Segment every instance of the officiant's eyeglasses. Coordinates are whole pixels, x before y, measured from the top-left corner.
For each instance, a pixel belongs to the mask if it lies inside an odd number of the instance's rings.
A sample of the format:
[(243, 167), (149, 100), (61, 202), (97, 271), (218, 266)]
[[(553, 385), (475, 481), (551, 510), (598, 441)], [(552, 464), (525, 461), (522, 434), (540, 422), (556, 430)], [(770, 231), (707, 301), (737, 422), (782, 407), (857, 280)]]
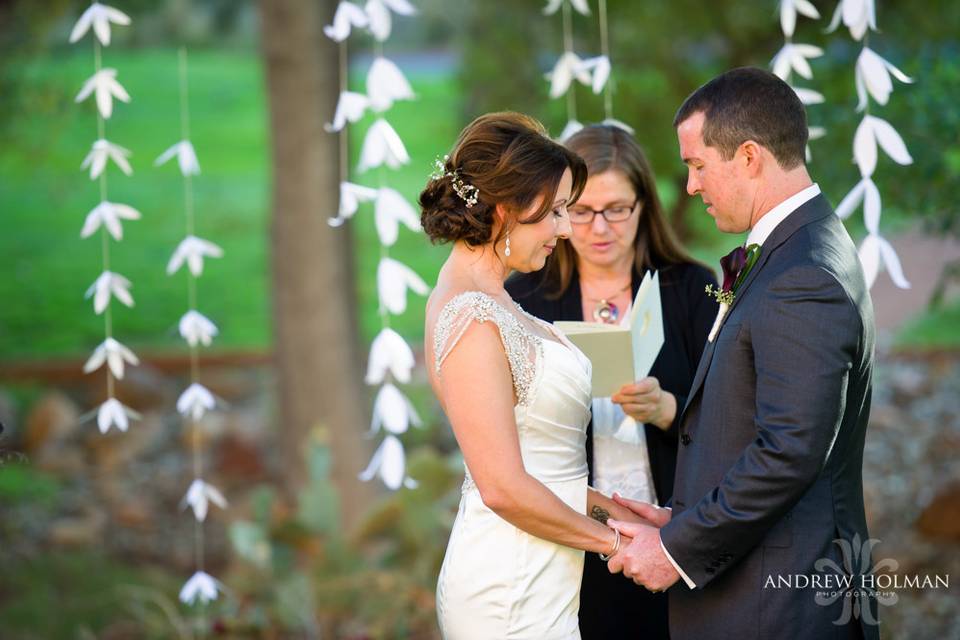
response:
[(606, 222), (611, 223), (622, 222), (630, 218), (640, 201), (639, 197), (632, 205), (618, 205), (599, 210), (592, 209), (588, 207), (579, 206), (575, 206), (568, 209), (569, 219), (572, 224), (592, 224), (597, 214), (602, 215)]

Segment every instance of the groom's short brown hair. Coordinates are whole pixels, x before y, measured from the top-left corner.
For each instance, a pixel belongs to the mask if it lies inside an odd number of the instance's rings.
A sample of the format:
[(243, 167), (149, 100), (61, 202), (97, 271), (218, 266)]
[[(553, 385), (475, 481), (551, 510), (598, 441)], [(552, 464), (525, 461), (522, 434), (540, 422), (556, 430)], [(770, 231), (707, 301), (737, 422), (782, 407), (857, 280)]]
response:
[(731, 70), (706, 83), (691, 94), (680, 107), (673, 122), (675, 128), (696, 113), (704, 112), (703, 140), (706, 145), (717, 148), (724, 160), (730, 160), (743, 142), (753, 140), (769, 150), (783, 169), (792, 169), (804, 163), (808, 132), (805, 109), (793, 89), (777, 76), (759, 68), (745, 67)]

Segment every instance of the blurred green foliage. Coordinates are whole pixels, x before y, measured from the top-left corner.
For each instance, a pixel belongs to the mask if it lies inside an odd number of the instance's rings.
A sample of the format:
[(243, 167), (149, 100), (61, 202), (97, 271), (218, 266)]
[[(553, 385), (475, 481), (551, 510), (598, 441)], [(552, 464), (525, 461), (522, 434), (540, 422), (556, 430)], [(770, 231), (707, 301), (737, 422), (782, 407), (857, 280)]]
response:
[(330, 450), (316, 440), (309, 450), (311, 477), (293, 512), (282, 509), (273, 490), (264, 486), (255, 500), (253, 520), (232, 522), (229, 537), (242, 563), (228, 580), (243, 596), (241, 604), (219, 610), (223, 626), (235, 632), (251, 633), (268, 628), (319, 633), (324, 637), (365, 637), (389, 639), (433, 636), (435, 632), (434, 589), (451, 522), (459, 499), (460, 458), (440, 458), (430, 446), (412, 451), (408, 461), (410, 474), (421, 484), (416, 491), (401, 491), (387, 495), (374, 505), (355, 505), (368, 513), (357, 531), (345, 532), (338, 524), (336, 495), (329, 478)]
[[(79, 240), (79, 227), (97, 199), (97, 189), (78, 168), (96, 133), (93, 105), (72, 100), (93, 67), (89, 38), (70, 48), (62, 43), (77, 7), (61, 0), (40, 11), (34, 3), (15, 2), (3, 9), (12, 29), (2, 31), (0, 73), (0, 127), (6, 143), (0, 147), (0, 206), (9, 232), (0, 235), (7, 276), (0, 285), (0, 359), (82, 355), (102, 339), (103, 322), (81, 296), (101, 270), (99, 239)], [(197, 42), (195, 23), (214, 25), (220, 48), (199, 44), (190, 51), (191, 134), (204, 172), (194, 183), (200, 236), (222, 244), (227, 256), (210, 262), (199, 284), (201, 310), (221, 325), (216, 349), (267, 348), (271, 339), (267, 244), (270, 176), (262, 70), (255, 48), (223, 48), (256, 4), (209, 1), (184, 9), (133, 3), (123, 8), (144, 18), (142, 29)], [(530, 112), (558, 133), (566, 121), (566, 100), (549, 100), (544, 76), (562, 50), (561, 16), (542, 16), (542, 4), (492, 0), (451, 9), (449, 2), (424, 1), (419, 20), (399, 19), (387, 52), (445, 47), (433, 64), (422, 54), (408, 73), (419, 99), (398, 104), (386, 115), (405, 141), (413, 161), (396, 172), (385, 169), (351, 177), (360, 184), (393, 186), (414, 203), (434, 157), (448, 149), (462, 125), (480, 112), (508, 108)], [(661, 194), (669, 210), (677, 203), (678, 220), (695, 254), (712, 265), (730, 241), (717, 233), (699, 203), (686, 198), (671, 120), (676, 107), (691, 90), (725, 68), (745, 64), (766, 65), (782, 44), (775, 7), (766, 2), (650, 3), (609, 0), (615, 117), (634, 124), (658, 174)], [(137, 48), (137, 29), (118, 29), (116, 43), (103, 54), (134, 98), (107, 123), (107, 138), (133, 150), (134, 177), (110, 172), (110, 198), (140, 208), (145, 219), (127, 224), (124, 243), (112, 243), (112, 268), (133, 280), (136, 309), (115, 307), (116, 336), (135, 349), (179, 349), (175, 325), (186, 305), (183, 273), (169, 279), (163, 269), (183, 231), (181, 179), (172, 167), (152, 168), (152, 159), (179, 138), (176, 50)], [(960, 44), (951, 26), (960, 23), (960, 4), (934, 0), (923, 6), (881, 3), (877, 11), (882, 33), (871, 35), (871, 46), (917, 80), (916, 85), (898, 85), (888, 105), (872, 109), (902, 132), (916, 163), (904, 168), (882, 158), (876, 176), (884, 201), (884, 228), (887, 233), (905, 221), (921, 220), (938, 233), (957, 233), (958, 216), (950, 187), (960, 179), (960, 113), (954, 94), (960, 80)], [(812, 143), (814, 176), (835, 204), (858, 179), (850, 146), (856, 123), (853, 65), (860, 48), (845, 31), (822, 33), (834, 5), (817, 2), (824, 20), (800, 19), (795, 40), (824, 46), (827, 55), (813, 61), (814, 80), (797, 82), (826, 94), (827, 104), (809, 107), (811, 123), (828, 127), (828, 137)], [(366, 340), (377, 332), (375, 268), (380, 255), (368, 205), (354, 220), (361, 329)], [(391, 253), (432, 282), (447, 251), (405, 231)], [(599, 53), (598, 20), (573, 14), (575, 50), (585, 56)], [(396, 329), (415, 340), (422, 335), (422, 303), (413, 298), (408, 313), (392, 319)], [(578, 118), (585, 123), (602, 119), (602, 98), (577, 85)], [(351, 87), (363, 91), (370, 38), (356, 40)], [(371, 117), (350, 128), (351, 167)], [(858, 212), (849, 226), (856, 240), (863, 234)], [(185, 16), (181, 35), (170, 26)]]
[[(30, 502), (41, 508), (50, 508), (56, 503), (60, 485), (54, 477), (37, 471), (24, 461), (20, 463), (10, 463), (4, 460), (0, 460), (0, 504), (10, 507), (20, 503)], [(0, 523), (0, 532), (4, 524)]]
[[(684, 167), (680, 164), (672, 121), (676, 109), (692, 90), (724, 70), (743, 65), (766, 67), (783, 44), (776, 3), (759, 0), (705, 3), (692, 0), (638, 3), (627, 0), (608, 0), (614, 90), (614, 117), (633, 125), (663, 184), (682, 194)], [(960, 79), (960, 43), (955, 25), (960, 24), (960, 4), (949, 0), (932, 0), (921, 3), (878, 2), (877, 17), (881, 32), (869, 34), (869, 45), (917, 81), (912, 85), (897, 84), (888, 105), (871, 107), (872, 113), (891, 122), (903, 136), (916, 162), (904, 168), (882, 156), (875, 178), (884, 198), (884, 217), (920, 219), (936, 231), (960, 235), (960, 218), (951, 186), (957, 184), (960, 155), (960, 108), (955, 101)], [(542, 4), (493, 0), (474, 4), (465, 15), (464, 32), (457, 37), (464, 51), (458, 86), (464, 94), (464, 118), (509, 106), (540, 116), (556, 134), (567, 120), (566, 99), (549, 100), (547, 83), (540, 74), (548, 71), (562, 50), (561, 16), (542, 16)], [(828, 137), (812, 142), (812, 173), (834, 204), (860, 179), (852, 160), (852, 138), (861, 116), (855, 112), (854, 64), (861, 48), (844, 29), (824, 34), (837, 2), (816, 2), (822, 20), (799, 19), (794, 41), (823, 46), (825, 55), (812, 61), (814, 80), (794, 77), (795, 84), (824, 93), (827, 103), (808, 107), (811, 124), (827, 127)], [(600, 54), (599, 29), (596, 13), (586, 18), (573, 12), (574, 51), (584, 57)], [(603, 120), (602, 99), (580, 84), (576, 89), (579, 121), (587, 123)], [(691, 217), (702, 216), (700, 203), (691, 204)]]

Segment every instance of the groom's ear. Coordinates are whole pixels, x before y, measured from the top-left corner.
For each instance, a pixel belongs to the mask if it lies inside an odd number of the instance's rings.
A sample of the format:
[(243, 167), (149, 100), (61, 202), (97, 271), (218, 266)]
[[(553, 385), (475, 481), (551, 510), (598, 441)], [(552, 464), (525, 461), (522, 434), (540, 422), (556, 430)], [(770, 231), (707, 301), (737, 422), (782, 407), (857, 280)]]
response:
[(753, 140), (748, 139), (741, 144), (737, 151), (740, 161), (750, 177), (757, 177), (761, 174), (765, 160), (764, 148), (760, 144)]

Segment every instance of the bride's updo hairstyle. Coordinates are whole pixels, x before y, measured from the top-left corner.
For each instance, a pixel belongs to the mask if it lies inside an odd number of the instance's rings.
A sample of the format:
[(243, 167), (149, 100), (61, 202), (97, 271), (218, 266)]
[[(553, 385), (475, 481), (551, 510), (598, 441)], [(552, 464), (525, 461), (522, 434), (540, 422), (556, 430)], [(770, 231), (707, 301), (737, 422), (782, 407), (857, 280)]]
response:
[[(587, 173), (585, 164), (579, 156), (549, 138), (543, 126), (533, 118), (516, 112), (499, 112), (480, 116), (463, 130), (449, 156), (439, 162), (437, 170), (419, 197), (422, 227), (433, 243), (463, 241), (472, 246), (479, 246), (492, 241), (496, 243), (515, 224), (532, 224), (540, 221), (551, 211), (561, 179), (566, 169), (571, 169), (573, 179), (570, 205), (579, 197), (586, 183)], [(506, 223), (493, 238), (496, 204), (502, 204), (508, 213)], [(542, 201), (536, 211), (521, 220), (517, 217), (542, 197)]]

